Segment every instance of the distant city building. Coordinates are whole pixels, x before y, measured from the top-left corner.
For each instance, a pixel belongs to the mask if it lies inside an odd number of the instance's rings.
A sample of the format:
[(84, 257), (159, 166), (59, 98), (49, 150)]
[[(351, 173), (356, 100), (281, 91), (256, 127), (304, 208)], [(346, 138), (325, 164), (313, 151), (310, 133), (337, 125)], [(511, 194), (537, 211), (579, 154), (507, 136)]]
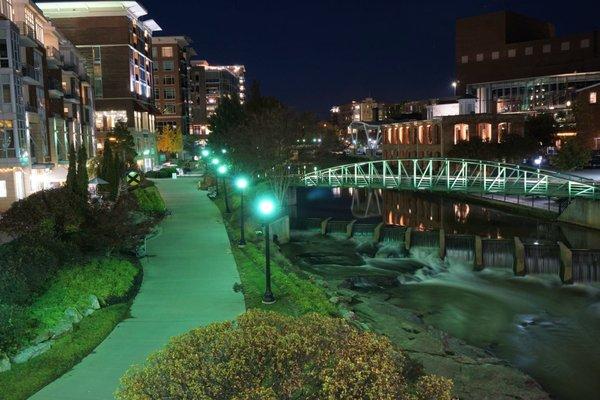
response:
[(153, 38), (152, 49), (152, 56), (154, 63), (154, 97), (159, 113), (156, 117), (156, 126), (160, 130), (167, 125), (186, 134), (190, 132), (190, 120), (192, 113), (190, 82), (191, 67), (190, 60), (196, 53), (192, 46), (192, 40), (185, 36), (159, 36)]
[(0, 102), (0, 211), (7, 209), (13, 202), (40, 190), (60, 186), (66, 179), (69, 146), (85, 146), (90, 156), (95, 154), (95, 135), (93, 123), (94, 107), (93, 93), (80, 56), (74, 47), (43, 14), (39, 7), (29, 0), (0, 0), (0, 45), (4, 50), (0, 56), (0, 83), (2, 91)]
[[(559, 118), (569, 118), (576, 100), (587, 107), (589, 100), (580, 98), (579, 93), (600, 83), (600, 39), (597, 32), (559, 37), (555, 36), (555, 28), (551, 23), (510, 12), (499, 12), (457, 20), (456, 28), (456, 85), (458, 93), (466, 93), (476, 97), (475, 113), (520, 113), (553, 112)], [(580, 133), (591, 146), (597, 146), (599, 141), (598, 129), (586, 129)], [(560, 132), (564, 135), (575, 136), (578, 132)]]
[(135, 1), (88, 1), (68, 2), (40, 2), (38, 5), (52, 22), (77, 48), (84, 58), (92, 81), (96, 99), (95, 125), (100, 135), (113, 129), (117, 121), (126, 122), (133, 135), (138, 156), (136, 161), (142, 170), (152, 170), (157, 163), (155, 120), (157, 110), (154, 104), (152, 46), (152, 34), (161, 29), (153, 19), (142, 19), (149, 13), (142, 5)]
[(211, 65), (205, 60), (193, 60), (191, 63), (191, 79), (192, 121), (191, 132), (200, 136), (205, 140), (209, 134), (208, 125), (208, 118), (214, 114), (221, 98), (237, 96), (237, 97), (243, 105), (246, 95), (245, 89), (245, 67), (242, 65), (229, 65), (225, 66)]

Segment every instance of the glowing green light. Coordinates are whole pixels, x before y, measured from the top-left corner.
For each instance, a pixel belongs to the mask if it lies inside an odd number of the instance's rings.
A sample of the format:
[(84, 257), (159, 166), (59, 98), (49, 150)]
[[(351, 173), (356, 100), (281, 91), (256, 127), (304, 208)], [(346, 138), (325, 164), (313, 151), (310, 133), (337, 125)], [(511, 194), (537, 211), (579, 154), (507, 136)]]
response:
[(244, 190), (249, 186), (249, 182), (247, 178), (243, 177), (238, 177), (235, 181), (235, 185), (238, 189), (243, 190)]
[(217, 165), (220, 164), (220, 160), (217, 158), (213, 158), (211, 161), (211, 162), (213, 165)]
[(210, 155), (210, 151), (208, 149), (204, 149), (201, 151), (201, 155), (204, 157), (208, 157)]
[(218, 170), (219, 174), (224, 175), (227, 173), (228, 169), (226, 165), (223, 165), (219, 166)]

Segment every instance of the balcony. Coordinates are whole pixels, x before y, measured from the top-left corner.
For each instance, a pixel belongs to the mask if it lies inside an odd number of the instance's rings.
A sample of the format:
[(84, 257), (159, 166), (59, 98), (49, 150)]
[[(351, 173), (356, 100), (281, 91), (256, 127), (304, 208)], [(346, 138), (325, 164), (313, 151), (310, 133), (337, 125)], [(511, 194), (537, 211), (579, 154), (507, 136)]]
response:
[(41, 79), (41, 74), (39, 70), (34, 67), (30, 65), (23, 65), (21, 71), (22, 75), (23, 83), (30, 85), (42, 86)]
[(46, 51), (48, 66), (49, 68), (56, 69), (63, 65), (63, 58), (59, 50), (54, 47), (50, 46), (46, 46)]
[(80, 104), (81, 99), (79, 90), (75, 89), (70, 89), (72, 90), (68, 90), (64, 91), (64, 101), (67, 102), (76, 104)]
[(41, 43), (37, 40), (37, 36), (34, 28), (28, 25), (23, 21), (19, 21), (18, 24), (21, 40), (21, 45), (28, 47), (36, 47)]
[(25, 111), (27, 112), (34, 113), (38, 113), (38, 109), (37, 106), (29, 103), (26, 103), (25, 106)]
[(50, 79), (48, 82), (48, 88), (49, 96), (52, 98), (62, 98), (64, 95), (64, 91), (62, 86), (62, 82), (61, 82), (56, 79)]

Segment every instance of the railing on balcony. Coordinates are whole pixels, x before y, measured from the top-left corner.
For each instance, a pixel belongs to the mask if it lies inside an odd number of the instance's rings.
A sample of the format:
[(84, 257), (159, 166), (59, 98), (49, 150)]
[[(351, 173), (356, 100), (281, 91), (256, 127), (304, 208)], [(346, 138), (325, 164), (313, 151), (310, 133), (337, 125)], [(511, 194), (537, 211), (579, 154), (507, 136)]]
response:
[(30, 65), (23, 65), (21, 70), (23, 78), (29, 78), (37, 82), (40, 82), (41, 76), (40, 71), (36, 68)]
[(61, 52), (56, 48), (52, 46), (46, 46), (46, 53), (47, 57), (49, 60), (53, 60), (56, 62), (61, 63), (63, 62), (63, 58)]

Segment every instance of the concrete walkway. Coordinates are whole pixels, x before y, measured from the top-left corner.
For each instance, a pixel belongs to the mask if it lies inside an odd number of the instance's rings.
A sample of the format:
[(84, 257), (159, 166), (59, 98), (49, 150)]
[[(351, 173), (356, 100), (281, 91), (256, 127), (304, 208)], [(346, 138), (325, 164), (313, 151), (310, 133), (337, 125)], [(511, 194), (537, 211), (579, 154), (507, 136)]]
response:
[(163, 233), (148, 242), (148, 258), (144, 258), (144, 281), (131, 309), (132, 318), (124, 321), (88, 356), (70, 371), (30, 398), (36, 400), (112, 400), (120, 378), (130, 365), (144, 362), (149, 354), (163, 347), (170, 337), (181, 334), (195, 327), (217, 321), (232, 319), (245, 311), (243, 296), (232, 289), (234, 282), (240, 282), (234, 259), (231, 253), (228, 239), (218, 208), (206, 197), (205, 192), (197, 192), (195, 179), (157, 180), (157, 185), (172, 213), (161, 225)]

